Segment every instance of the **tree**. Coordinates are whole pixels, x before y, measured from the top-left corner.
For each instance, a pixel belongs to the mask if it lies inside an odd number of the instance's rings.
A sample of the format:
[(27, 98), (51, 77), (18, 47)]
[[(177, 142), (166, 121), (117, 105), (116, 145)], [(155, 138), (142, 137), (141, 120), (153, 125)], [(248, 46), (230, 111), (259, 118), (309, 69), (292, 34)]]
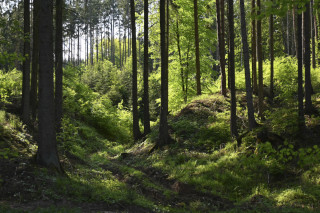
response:
[(29, 124), (30, 118), (30, 0), (24, 0), (24, 55), (25, 59), (23, 63), (23, 80), (22, 99), (22, 119), (25, 124)]
[(62, 50), (63, 52), (63, 37), (62, 39), (63, 33), (62, 29), (63, 25), (62, 17), (63, 9), (63, 0), (56, 0), (56, 27), (55, 48), (55, 60), (56, 58), (55, 65), (55, 108), (56, 122), (56, 126), (57, 132), (61, 132), (62, 111), (63, 111), (62, 107), (63, 101), (63, 87), (62, 89), (63, 81), (63, 68), (62, 70), (63, 55)]
[(160, 32), (161, 54), (161, 100), (160, 117), (159, 140), (157, 144), (158, 147), (160, 147), (168, 144), (169, 142), (168, 124), (167, 120), (168, 110), (168, 52), (166, 34), (167, 29), (166, 26), (166, 13), (170, 12), (166, 9), (166, 4), (167, 4), (166, 0), (160, 0)]
[(198, 23), (198, 11), (197, 0), (194, 0), (194, 14), (195, 38), (196, 57), (196, 79), (197, 91), (197, 95), (201, 95), (201, 81), (200, 64), (199, 40)]
[(305, 126), (304, 110), (303, 101), (304, 96), (303, 93), (303, 69), (302, 50), (303, 50), (302, 45), (303, 40), (302, 39), (302, 14), (298, 14), (297, 17), (297, 25), (296, 36), (297, 50), (298, 70), (298, 120), (299, 130), (302, 134)]
[(238, 137), (237, 125), (236, 108), (236, 103), (235, 82), (235, 70), (234, 49), (234, 17), (233, 4), (233, 0), (228, 0), (228, 12), (229, 32), (229, 52), (228, 56), (229, 62), (229, 71), (231, 91), (231, 134), (236, 137)]
[[(269, 39), (270, 63), (270, 95), (272, 99), (274, 95), (274, 79), (273, 81), (274, 75), (274, 41), (273, 34), (274, 30), (273, 21), (273, 14), (270, 14), (269, 19)], [(274, 1), (272, 0), (271, 0), (272, 2)]]
[(32, 119), (34, 120), (36, 119), (36, 115), (38, 99), (38, 82), (39, 62), (39, 37), (38, 33), (39, 33), (38, 29), (39, 25), (39, 0), (34, 0), (33, 7), (33, 38), (32, 59), (32, 67), (31, 80), (30, 99), (32, 115)]
[(143, 71), (144, 89), (143, 99), (144, 107), (144, 133), (145, 135), (149, 133), (150, 133), (150, 122), (149, 103), (149, 86), (148, 82), (149, 70), (149, 56), (148, 47), (149, 43), (148, 34), (148, 8), (148, 0), (144, 0), (144, 73)]
[(305, 113), (310, 114), (313, 112), (313, 108), (311, 99), (312, 89), (311, 81), (310, 68), (310, 19), (310, 4), (308, 1), (305, 6), (306, 6), (306, 9), (304, 13), (304, 24), (303, 22), (304, 30), (304, 56), (305, 76)]
[[(257, 21), (257, 49), (258, 67), (258, 72), (259, 76), (258, 80), (259, 84), (258, 93), (258, 101), (259, 115), (262, 119), (263, 118), (263, 114), (264, 106), (263, 102), (264, 98), (263, 83), (263, 65), (262, 46), (262, 40), (261, 17), (259, 17)], [(261, 13), (261, 5), (260, 0), (257, 0), (257, 5), (258, 9), (257, 13), (258, 17)]]
[(131, 16), (132, 39), (132, 97), (133, 117), (133, 132), (134, 140), (137, 140), (141, 137), (141, 133), (139, 127), (138, 105), (137, 96), (137, 62), (136, 43), (136, 35), (135, 16), (135, 9), (134, 0), (130, 0)]
[(252, 0), (252, 7), (251, 12), (252, 20), (251, 24), (252, 30), (251, 36), (252, 35), (251, 41), (252, 45), (251, 47), (252, 49), (252, 74), (253, 90), (256, 95), (258, 90), (257, 77), (257, 73), (256, 64), (257, 60), (256, 49), (257, 48), (256, 43), (257, 42), (256, 37), (256, 21), (254, 16), (256, 15), (255, 8), (255, 0)]
[(39, 1), (39, 16), (39, 116), (39, 132), (38, 145), (37, 160), (38, 164), (53, 169), (55, 169), (61, 172), (62, 170), (59, 160), (57, 149), (56, 138), (55, 119), (54, 96), (53, 71), (53, 1)]
[(242, 45), (244, 57), (245, 76), (246, 90), (246, 94), (247, 106), (248, 114), (249, 128), (250, 130), (256, 127), (257, 125), (254, 115), (254, 111), (252, 95), (252, 91), (250, 75), (249, 56), (249, 51), (247, 37), (247, 30), (246, 26), (245, 15), (244, 0), (240, 0), (240, 4), (241, 24), (241, 29)]
[(221, 94), (225, 96), (226, 96), (226, 82), (225, 63), (225, 49), (224, 30), (224, 0), (216, 0), (216, 7), (217, 19), (217, 23), (218, 33), (217, 31), (218, 37), (219, 55), (220, 63), (221, 83)]

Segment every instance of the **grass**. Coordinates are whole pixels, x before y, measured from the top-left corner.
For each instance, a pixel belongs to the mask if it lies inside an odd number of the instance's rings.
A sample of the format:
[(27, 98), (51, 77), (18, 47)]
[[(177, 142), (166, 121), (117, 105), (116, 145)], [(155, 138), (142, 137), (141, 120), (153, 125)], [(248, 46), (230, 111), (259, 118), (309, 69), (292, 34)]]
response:
[[(308, 134), (303, 145), (297, 138), (296, 104), (293, 99), (295, 94), (295, 73), (285, 74), (295, 66), (291, 59), (287, 59), (292, 66), (279, 59), (278, 63), (282, 66), (275, 71), (277, 94), (281, 88), (285, 90), (273, 104), (268, 106), (269, 111), (265, 113), (266, 121), (260, 121), (261, 127), (246, 134), (248, 123), (246, 116), (245, 93), (239, 90), (237, 94), (237, 104), (238, 128), (243, 137), (241, 146), (237, 148), (237, 144), (230, 136), (230, 104), (226, 98), (218, 94), (197, 97), (169, 115), (170, 134), (175, 142), (149, 154), (158, 137), (158, 122), (153, 123), (151, 133), (142, 141), (134, 142), (130, 139), (131, 117), (126, 109), (112, 107), (107, 97), (100, 97), (85, 87), (76, 88), (69, 92), (79, 97), (76, 101), (83, 101), (85, 111), (80, 116), (75, 112), (68, 111), (63, 121), (63, 132), (58, 136), (60, 157), (67, 175), (55, 174), (29, 163), (37, 150), (37, 146), (17, 116), (12, 115), (4, 111), (0, 111), (0, 166), (9, 165), (3, 169), (9, 174), (0, 174), (0, 184), (6, 187), (11, 183), (14, 187), (8, 196), (13, 198), (0, 205), (0, 212), (19, 212), (26, 206), (33, 212), (84, 212), (94, 206), (100, 206), (97, 211), (127, 211), (134, 208), (136, 212), (274, 212), (315, 212), (320, 210), (320, 150), (317, 145), (319, 134), (320, 117), (316, 115), (306, 118)], [(257, 135), (263, 130), (279, 135), (285, 140), (275, 143), (270, 137), (263, 143)], [(319, 108), (319, 93), (312, 96), (316, 107)], [(35, 201), (42, 201), (46, 204), (40, 208), (31, 204)], [(281, 78), (287, 78), (287, 86), (283, 87)], [(242, 90), (244, 81), (240, 79), (237, 84)], [(85, 119), (88, 112), (92, 116), (89, 122)], [(75, 104), (70, 95), (68, 104)], [(20, 206), (9, 205), (15, 202), (21, 202)], [(318, 79), (317, 73), (313, 70), (313, 75)], [(319, 83), (315, 82), (315, 88), (319, 88)], [(286, 73), (280, 71), (286, 67)], [(87, 93), (90, 97), (84, 100)]]

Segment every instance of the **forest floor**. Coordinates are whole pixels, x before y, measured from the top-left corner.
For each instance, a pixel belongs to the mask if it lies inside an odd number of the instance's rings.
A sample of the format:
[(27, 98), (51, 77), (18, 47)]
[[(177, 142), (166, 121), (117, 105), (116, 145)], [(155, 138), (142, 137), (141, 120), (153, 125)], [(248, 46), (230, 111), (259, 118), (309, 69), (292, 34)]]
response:
[[(76, 145), (64, 144), (59, 145), (61, 163), (66, 173), (62, 175), (37, 166), (34, 159), (37, 147), (31, 135), (21, 123), (18, 117), (5, 111), (0, 111), (0, 212), (320, 212), (320, 165), (316, 162), (310, 166), (302, 168), (297, 160), (286, 161), (273, 152), (272, 146), (281, 145), (288, 153), (296, 149), (290, 150), (283, 138), (295, 138), (290, 132), (292, 124), (284, 122), (284, 117), (268, 121), (269, 128), (262, 134), (242, 132), (242, 148), (236, 149), (236, 143), (229, 138), (229, 114), (225, 110), (229, 105), (225, 98), (217, 95), (202, 99), (195, 100), (170, 118), (170, 134), (175, 143), (150, 153), (157, 136), (157, 128), (143, 141), (133, 144), (121, 144), (107, 140), (92, 127), (77, 120), (77, 135), (80, 139)], [(310, 140), (314, 146), (317, 142), (320, 118), (316, 116), (307, 120)], [(245, 129), (245, 114), (238, 113), (239, 129)], [(266, 139), (271, 146), (256, 148), (256, 141)], [(293, 114), (278, 112), (288, 120)], [(240, 108), (244, 104), (242, 96), (238, 100)], [(311, 150), (310, 155), (314, 153), (319, 158), (317, 150)], [(275, 134), (272, 128), (279, 129)], [(287, 153), (286, 158), (294, 156)], [(281, 134), (282, 130), (289, 135)], [(280, 116), (273, 114), (274, 118)]]

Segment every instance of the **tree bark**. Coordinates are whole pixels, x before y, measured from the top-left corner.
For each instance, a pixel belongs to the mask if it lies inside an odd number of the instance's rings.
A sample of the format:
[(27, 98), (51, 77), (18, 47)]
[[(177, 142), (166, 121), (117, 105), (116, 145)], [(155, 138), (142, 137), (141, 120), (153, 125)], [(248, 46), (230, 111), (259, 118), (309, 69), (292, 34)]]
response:
[(297, 13), (297, 28), (296, 32), (297, 46), (297, 50), (298, 70), (298, 121), (299, 129), (300, 133), (303, 133), (305, 125), (304, 111), (303, 100), (304, 97), (303, 92), (303, 69), (302, 50), (303, 50), (302, 45), (303, 42), (302, 37), (302, 14)]
[(55, 169), (61, 172), (62, 170), (59, 160), (56, 143), (55, 115), (54, 100), (53, 66), (53, 1), (40, 1), (39, 16), (39, 132), (38, 145), (37, 160), (38, 164), (53, 169)]
[(30, 122), (30, 0), (24, 0), (24, 55), (25, 59), (23, 63), (23, 71), (22, 102), (22, 119), (25, 124), (29, 124)]
[(246, 93), (247, 107), (248, 113), (249, 129), (251, 130), (257, 126), (257, 124), (255, 120), (254, 114), (253, 99), (250, 75), (249, 55), (249, 51), (247, 37), (247, 30), (245, 16), (244, 0), (240, 0), (240, 4), (241, 24), (241, 29), (242, 45), (244, 57), (245, 77), (246, 89)]
[(314, 70), (316, 67), (316, 55), (315, 48), (316, 50), (315, 37), (315, 22), (316, 24), (315, 20), (316, 20), (314, 15), (313, 12), (314, 1), (312, 0), (311, 1), (311, 6), (310, 10), (311, 16), (311, 30), (312, 36), (311, 34), (312, 42), (312, 66)]
[(305, 49), (304, 54), (305, 76), (305, 113), (310, 114), (313, 112), (313, 108), (311, 99), (312, 89), (311, 81), (310, 68), (310, 20), (310, 2), (306, 3), (306, 10), (304, 13), (304, 45), (305, 43), (304, 48)]
[(136, 35), (135, 16), (135, 7), (134, 0), (130, 0), (131, 12), (131, 17), (132, 37), (132, 96), (133, 116), (133, 132), (134, 140), (137, 140), (141, 137), (141, 133), (139, 127), (138, 105), (137, 96), (137, 60), (136, 41)]
[(63, 60), (63, 54), (62, 50), (63, 46), (63, 29), (62, 31), (63, 23), (62, 19), (63, 7), (63, 0), (56, 0), (56, 30), (55, 53), (56, 57), (55, 68), (55, 102), (56, 128), (57, 132), (61, 132), (61, 125), (63, 110), (63, 102), (62, 98), (63, 94), (63, 70), (62, 66)]
[[(273, 35), (274, 27), (273, 15), (272, 13), (269, 17), (269, 36), (270, 60), (270, 96), (273, 100), (274, 94), (274, 39)], [(272, 0), (271, 0), (272, 2), (274, 1)]]
[(30, 101), (31, 104), (32, 118), (34, 122), (36, 119), (37, 112), (38, 98), (38, 82), (39, 62), (39, 34), (38, 36), (39, 30), (38, 31), (39, 25), (39, 0), (34, 0), (33, 17), (33, 40), (32, 61), (32, 67), (31, 80)]
[(197, 0), (194, 0), (194, 17), (195, 35), (195, 40), (196, 58), (196, 79), (197, 91), (197, 95), (201, 95), (201, 81), (200, 64), (199, 41), (198, 24), (198, 11)]
[(224, 96), (226, 96), (226, 81), (225, 62), (225, 48), (224, 29), (224, 0), (216, 0), (216, 6), (218, 33), (217, 31), (218, 36), (219, 54), (220, 63), (221, 83), (221, 94)]
[[(262, 34), (261, 23), (261, 19), (258, 19), (257, 22), (257, 46), (258, 66), (259, 82), (258, 101), (259, 115), (262, 119), (263, 117), (263, 113), (264, 109), (263, 102), (264, 98), (263, 89), (263, 65), (262, 46)], [(261, 7), (260, 0), (257, 0), (257, 5), (258, 9), (257, 13), (258, 17), (261, 13)]]
[(252, 55), (252, 76), (253, 92), (257, 94), (258, 89), (257, 78), (257, 72), (256, 65), (257, 61), (256, 48), (256, 21), (254, 16), (256, 15), (255, 6), (255, 0), (252, 0), (251, 4), (252, 8), (251, 10), (252, 19), (251, 23), (252, 31), (251, 35), (252, 35), (251, 41)]
[(228, 57), (229, 61), (229, 66), (231, 93), (231, 133), (234, 137), (238, 137), (237, 123), (236, 108), (236, 101), (235, 74), (235, 70), (234, 49), (234, 17), (233, 0), (228, 0), (228, 12), (229, 32), (229, 53)]
[(148, 16), (148, 9), (149, 3), (148, 5), (148, 0), (144, 0), (144, 70), (143, 74), (144, 88), (143, 100), (144, 104), (144, 133), (145, 135), (149, 134), (151, 130), (150, 127), (150, 122), (149, 103), (149, 80), (148, 82), (149, 74), (149, 53), (148, 46), (149, 42), (148, 31), (148, 21), (149, 23)]
[(166, 12), (170, 12), (166, 10), (166, 0), (160, 0), (160, 32), (161, 54), (161, 99), (160, 118), (159, 139), (157, 146), (160, 147), (168, 144), (169, 142), (168, 124), (167, 120), (168, 110), (168, 54), (167, 50), (166, 27)]

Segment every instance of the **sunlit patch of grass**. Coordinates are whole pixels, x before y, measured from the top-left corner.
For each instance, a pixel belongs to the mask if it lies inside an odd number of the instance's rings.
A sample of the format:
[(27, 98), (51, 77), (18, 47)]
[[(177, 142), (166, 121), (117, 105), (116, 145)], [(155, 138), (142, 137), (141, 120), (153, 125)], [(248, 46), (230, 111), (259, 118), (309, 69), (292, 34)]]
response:
[(278, 205), (285, 205), (305, 207), (313, 207), (312, 203), (313, 204), (316, 203), (317, 199), (313, 196), (309, 194), (305, 193), (303, 189), (299, 187), (295, 188), (291, 188), (283, 190), (275, 199), (276, 199)]

